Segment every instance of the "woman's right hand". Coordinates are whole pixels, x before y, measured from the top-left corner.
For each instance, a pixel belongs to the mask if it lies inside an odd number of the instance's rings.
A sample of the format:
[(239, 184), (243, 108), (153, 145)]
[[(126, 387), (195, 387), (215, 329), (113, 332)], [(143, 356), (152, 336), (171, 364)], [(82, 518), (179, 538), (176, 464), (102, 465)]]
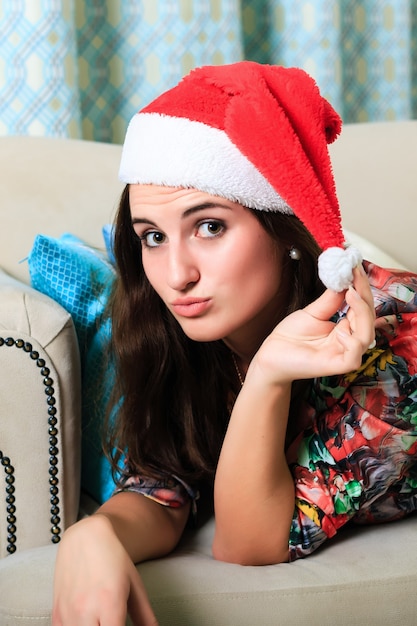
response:
[[(254, 371), (263, 383), (276, 384), (290, 384), (295, 380), (345, 374), (360, 367), (363, 355), (375, 338), (375, 313), (373, 298), (368, 279), (362, 267), (358, 266), (353, 272), (354, 279), (352, 287), (342, 293), (337, 293), (328, 289), (318, 298), (303, 309), (297, 310), (283, 319), (266, 339), (252, 361), (248, 373), (247, 380), (251, 379)], [(348, 306), (348, 312), (339, 324), (329, 320), (345, 302)]]
[(129, 555), (114, 532), (111, 522), (106, 516), (99, 513), (78, 522), (66, 531), (59, 545), (55, 569), (53, 617), (52, 626), (125, 626), (127, 612), (135, 626), (156, 626), (157, 622), (141, 579)]

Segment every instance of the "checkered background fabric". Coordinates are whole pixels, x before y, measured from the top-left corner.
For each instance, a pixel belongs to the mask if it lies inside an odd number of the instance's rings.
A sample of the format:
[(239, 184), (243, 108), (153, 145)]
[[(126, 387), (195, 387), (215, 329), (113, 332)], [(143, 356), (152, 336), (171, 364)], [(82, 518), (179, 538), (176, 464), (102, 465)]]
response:
[(72, 137), (121, 143), (128, 121), (133, 113), (176, 82), (193, 67), (204, 64), (231, 63), (245, 58), (264, 62), (303, 67), (315, 77), (322, 91), (347, 122), (417, 117), (417, 0), (153, 0), (0, 0), (0, 135), (21, 134)]

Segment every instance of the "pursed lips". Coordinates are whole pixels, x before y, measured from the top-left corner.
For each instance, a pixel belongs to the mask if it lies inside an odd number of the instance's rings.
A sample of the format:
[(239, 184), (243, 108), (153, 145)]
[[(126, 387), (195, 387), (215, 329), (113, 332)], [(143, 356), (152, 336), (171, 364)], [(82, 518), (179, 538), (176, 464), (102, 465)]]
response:
[(197, 317), (201, 315), (207, 311), (210, 307), (212, 302), (211, 298), (200, 298), (189, 297), (185, 298), (179, 298), (174, 301), (171, 305), (174, 312), (178, 315), (185, 317)]

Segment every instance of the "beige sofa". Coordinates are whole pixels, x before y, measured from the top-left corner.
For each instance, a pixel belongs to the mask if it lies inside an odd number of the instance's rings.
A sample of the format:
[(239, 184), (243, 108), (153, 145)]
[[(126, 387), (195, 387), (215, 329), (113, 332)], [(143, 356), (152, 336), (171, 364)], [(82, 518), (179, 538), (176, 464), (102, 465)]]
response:
[[(102, 246), (101, 227), (112, 218), (121, 187), (116, 178), (121, 147), (67, 140), (13, 137), (0, 139), (0, 266), (8, 273), (0, 275), (0, 626), (46, 625), (50, 623), (53, 568), (56, 544), (65, 528), (79, 516), (91, 511), (95, 504), (83, 497), (79, 505), (80, 411), (80, 368), (77, 342), (70, 316), (53, 301), (28, 287), (27, 255), (38, 232), (59, 237), (64, 231), (74, 233), (96, 246)], [(196, 532), (188, 532), (179, 548), (170, 557), (146, 563), (139, 566), (160, 624), (170, 626), (335, 625), (368, 625), (406, 626), (417, 623), (417, 520), (415, 516), (398, 523), (344, 531), (337, 539), (307, 559), (290, 564), (262, 567), (243, 567), (214, 561), (211, 555), (212, 519)], [(347, 235), (361, 246), (365, 257), (385, 265), (405, 266), (417, 271), (415, 247), (417, 192), (417, 121), (346, 126), (341, 137), (331, 148), (337, 184)]]

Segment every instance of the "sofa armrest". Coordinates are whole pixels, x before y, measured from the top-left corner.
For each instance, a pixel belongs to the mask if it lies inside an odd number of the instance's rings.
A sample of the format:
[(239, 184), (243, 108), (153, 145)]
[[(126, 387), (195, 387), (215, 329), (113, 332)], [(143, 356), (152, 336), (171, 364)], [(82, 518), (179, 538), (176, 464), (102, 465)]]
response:
[(0, 536), (0, 558), (16, 551), (58, 542), (65, 528), (75, 521), (78, 513), (80, 481), (81, 386), (80, 363), (77, 339), (70, 315), (54, 301), (0, 271)]

